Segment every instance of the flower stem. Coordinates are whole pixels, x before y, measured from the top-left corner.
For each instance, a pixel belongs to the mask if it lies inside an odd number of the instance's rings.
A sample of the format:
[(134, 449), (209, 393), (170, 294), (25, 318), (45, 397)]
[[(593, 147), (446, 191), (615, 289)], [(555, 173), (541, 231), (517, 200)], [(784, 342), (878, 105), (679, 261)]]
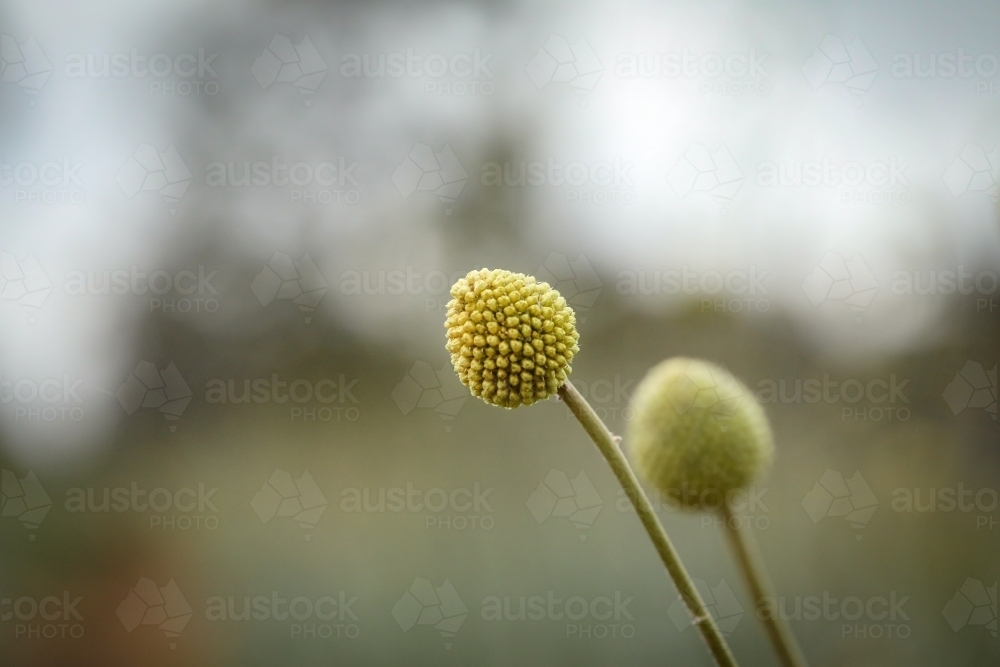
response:
[[(752, 536), (743, 528), (739, 518), (734, 515), (731, 508), (724, 502), (722, 510), (726, 533), (735, 552), (744, 579), (751, 591), (754, 599), (754, 608), (759, 611), (765, 598), (776, 599), (774, 589)], [(764, 614), (763, 622), (770, 640), (784, 667), (807, 667), (807, 663), (794, 635), (788, 626), (777, 613)]]
[(566, 381), (557, 393), (584, 428), (608, 463), (633, 504), (639, 517), (667, 570), (693, 618), (692, 623), (698, 627), (716, 662), (721, 667), (738, 667), (735, 658), (686, 570), (635, 475), (618, 445), (620, 438), (614, 436), (589, 404), (570, 382)]

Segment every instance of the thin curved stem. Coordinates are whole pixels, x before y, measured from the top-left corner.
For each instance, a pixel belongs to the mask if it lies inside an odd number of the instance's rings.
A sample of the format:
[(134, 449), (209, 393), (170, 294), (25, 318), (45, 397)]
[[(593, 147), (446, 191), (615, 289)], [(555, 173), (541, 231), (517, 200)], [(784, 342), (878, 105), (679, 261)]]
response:
[(608, 463), (633, 504), (640, 520), (645, 528), (668, 572), (692, 616), (692, 623), (697, 626), (716, 662), (721, 667), (738, 667), (735, 658), (686, 570), (635, 475), (618, 445), (620, 438), (614, 436), (589, 404), (568, 380), (559, 390), (559, 395), (584, 428)]
[[(752, 536), (742, 526), (742, 522), (733, 513), (730, 507), (724, 503), (721, 511), (725, 526), (725, 531), (734, 550), (744, 579), (751, 591), (754, 599), (754, 607), (758, 613), (765, 598), (776, 599), (774, 589)], [(807, 667), (807, 662), (795, 637), (788, 625), (777, 613), (768, 613), (762, 620), (770, 640), (784, 667)]]

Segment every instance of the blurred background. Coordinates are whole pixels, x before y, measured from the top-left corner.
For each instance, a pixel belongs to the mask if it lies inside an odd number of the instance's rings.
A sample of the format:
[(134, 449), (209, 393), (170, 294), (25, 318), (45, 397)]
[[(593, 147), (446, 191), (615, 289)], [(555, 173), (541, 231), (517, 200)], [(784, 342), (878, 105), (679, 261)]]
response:
[[(577, 311), (582, 346), (571, 378), (627, 445), (630, 394), (649, 367), (674, 354), (704, 357), (729, 368), (764, 401), (776, 435), (775, 465), (733, 509), (759, 542), (781, 598), (773, 603), (790, 622), (812, 665), (1000, 665), (997, 631), (1000, 459), (997, 407), (1000, 135), (1000, 10), (980, 3), (503, 2), (460, 3), (158, 2), (64, 4), (0, 1), (0, 646), (10, 665), (311, 665), (401, 663), (413, 665), (710, 665), (710, 658), (615, 479), (582, 430), (558, 401), (505, 412), (470, 397), (449, 368), (442, 325), (450, 284), (473, 268), (508, 268), (555, 284)], [(685, 514), (658, 502), (661, 517), (742, 665), (777, 664), (713, 515)]]

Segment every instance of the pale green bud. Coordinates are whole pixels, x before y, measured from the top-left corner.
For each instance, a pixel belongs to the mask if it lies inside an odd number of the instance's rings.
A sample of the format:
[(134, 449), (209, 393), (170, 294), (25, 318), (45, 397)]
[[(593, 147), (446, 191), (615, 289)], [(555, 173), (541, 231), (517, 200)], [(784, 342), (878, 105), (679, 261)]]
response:
[(651, 369), (636, 389), (631, 402), (633, 417), (628, 426), (628, 443), (637, 468), (646, 481), (670, 499), (686, 509), (719, 508), (732, 491), (746, 487), (766, 469), (773, 457), (773, 441), (766, 415), (753, 394), (738, 380), (725, 370), (706, 361), (679, 357), (666, 360)]

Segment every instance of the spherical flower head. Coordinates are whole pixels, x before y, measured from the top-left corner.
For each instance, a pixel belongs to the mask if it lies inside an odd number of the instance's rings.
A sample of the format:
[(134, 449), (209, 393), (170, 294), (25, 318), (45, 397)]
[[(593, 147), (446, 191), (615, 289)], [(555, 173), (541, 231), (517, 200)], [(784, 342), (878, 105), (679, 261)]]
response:
[(571, 372), (570, 362), (578, 350), (575, 314), (562, 296), (545, 282), (537, 282), (534, 277), (502, 270), (481, 269), (468, 274), (453, 285), (446, 318), (447, 344), (455, 370), (472, 394), (491, 404), (507, 408), (529, 405), (556, 393)]
[(652, 368), (636, 389), (631, 402), (633, 417), (629, 425), (628, 441), (637, 468), (642, 476), (669, 499), (686, 509), (719, 509), (732, 498), (729, 492), (746, 487), (766, 469), (773, 455), (773, 439), (765, 413), (753, 394), (738, 380), (725, 370), (705, 361), (687, 358), (671, 358)]

